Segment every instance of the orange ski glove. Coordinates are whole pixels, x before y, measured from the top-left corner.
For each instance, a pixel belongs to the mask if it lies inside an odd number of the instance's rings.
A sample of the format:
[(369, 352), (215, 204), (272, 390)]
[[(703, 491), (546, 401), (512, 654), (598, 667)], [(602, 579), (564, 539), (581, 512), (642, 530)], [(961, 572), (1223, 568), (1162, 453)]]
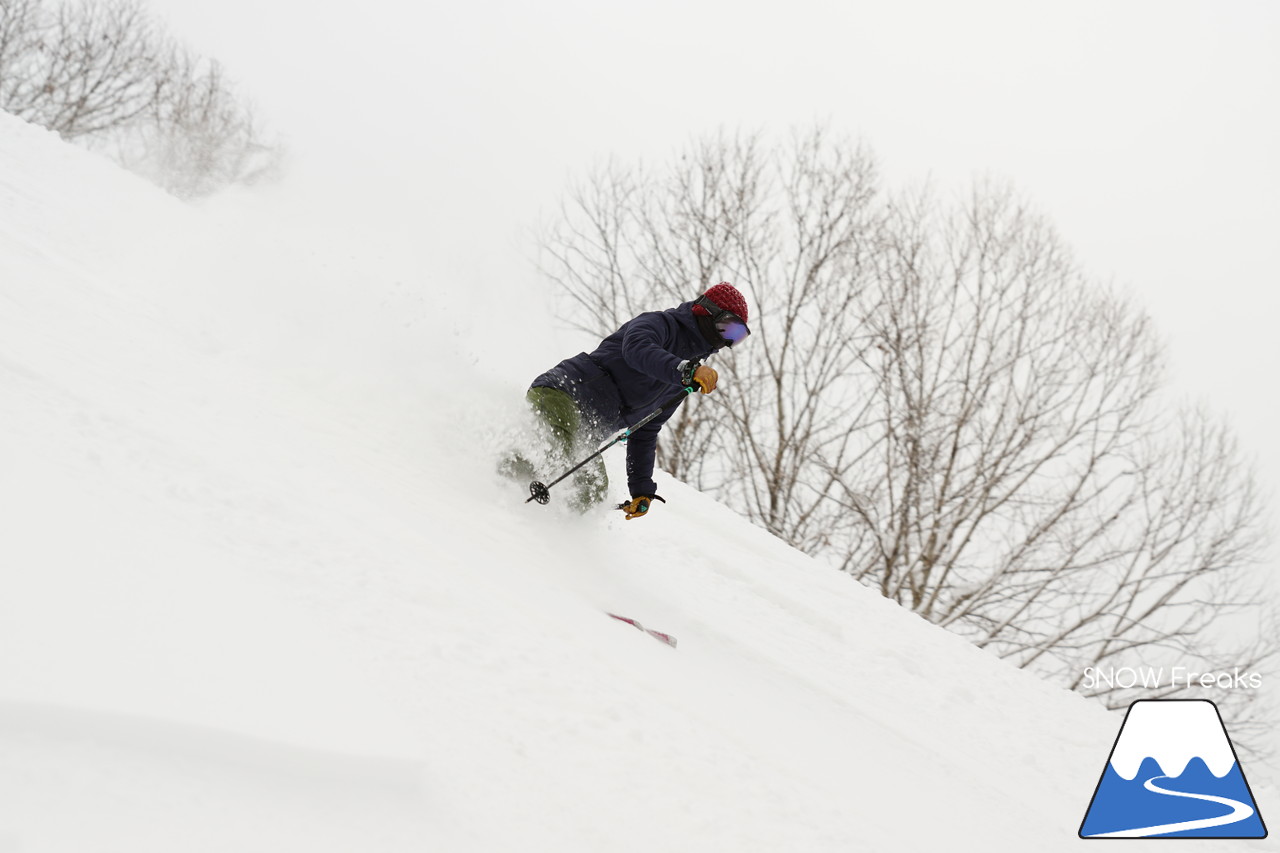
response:
[(701, 365), (697, 367), (692, 376), (692, 384), (696, 384), (700, 389), (702, 394), (708, 394), (715, 390), (718, 379), (718, 373), (713, 369), (705, 365)]
[(666, 503), (665, 499), (655, 494), (651, 496), (635, 496), (628, 502), (620, 504), (618, 508), (626, 513), (625, 520), (630, 520), (634, 518), (643, 517), (647, 514), (651, 502), (655, 500)]

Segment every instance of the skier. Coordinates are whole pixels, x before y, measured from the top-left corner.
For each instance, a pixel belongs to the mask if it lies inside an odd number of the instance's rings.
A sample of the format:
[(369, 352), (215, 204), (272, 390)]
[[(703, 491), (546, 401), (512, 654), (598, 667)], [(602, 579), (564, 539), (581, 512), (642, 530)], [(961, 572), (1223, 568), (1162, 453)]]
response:
[[(590, 353), (581, 353), (563, 361), (534, 380), (525, 397), (546, 427), (557, 449), (567, 460), (605, 436), (640, 420), (679, 387), (695, 387), (706, 395), (717, 387), (718, 372), (700, 362), (722, 347), (735, 345), (749, 335), (747, 303), (740, 292), (729, 282), (720, 282), (694, 300), (663, 311), (643, 313), (625, 323)], [(658, 433), (678, 406), (673, 406), (627, 438), (627, 472), (630, 500), (620, 505), (628, 520), (646, 515), (653, 501), (662, 501), (652, 477)], [(606, 499), (607, 480), (603, 460), (599, 457), (575, 474), (576, 506), (583, 511)], [(533, 466), (518, 457), (509, 461), (507, 472), (516, 477), (528, 474)]]

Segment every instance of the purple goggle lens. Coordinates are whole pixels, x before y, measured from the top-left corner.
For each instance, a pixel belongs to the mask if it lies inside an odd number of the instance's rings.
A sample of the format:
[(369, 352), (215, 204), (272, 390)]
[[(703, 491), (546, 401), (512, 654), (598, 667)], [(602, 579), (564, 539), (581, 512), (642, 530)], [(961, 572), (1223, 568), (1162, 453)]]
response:
[(716, 323), (716, 328), (727, 343), (731, 346), (747, 337), (751, 333), (746, 324), (739, 320), (734, 319)]

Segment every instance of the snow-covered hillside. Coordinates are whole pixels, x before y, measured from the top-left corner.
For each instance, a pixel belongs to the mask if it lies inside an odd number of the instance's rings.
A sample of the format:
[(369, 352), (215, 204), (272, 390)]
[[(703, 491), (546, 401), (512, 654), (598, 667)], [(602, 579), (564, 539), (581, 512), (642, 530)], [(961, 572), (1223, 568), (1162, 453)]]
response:
[[(53, 136), (0, 113), (0, 851), (632, 851), (1065, 850), (1081, 843), (1075, 835), (1122, 718), (996, 660), (780, 543), (705, 497), (666, 478), (667, 504), (634, 524), (603, 512), (586, 518), (533, 504), (493, 474), (493, 455), (519, 423), (523, 383), (560, 355), (539, 331), (548, 319), (527, 282), (443, 281), (416, 247), (414, 223), (366, 198), (289, 185), (188, 208)], [(675, 651), (604, 615), (618, 611), (680, 638)]]

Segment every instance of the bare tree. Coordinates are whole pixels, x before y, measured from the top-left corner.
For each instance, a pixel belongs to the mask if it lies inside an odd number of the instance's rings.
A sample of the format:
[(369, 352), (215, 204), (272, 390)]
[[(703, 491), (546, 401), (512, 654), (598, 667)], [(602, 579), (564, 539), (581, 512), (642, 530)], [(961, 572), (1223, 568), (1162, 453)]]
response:
[(219, 62), (203, 59), (182, 48), (174, 47), (163, 64), (163, 72), (157, 79), (156, 96), (148, 112), (125, 133), (118, 134), (111, 140), (116, 160), (182, 198), (200, 197), (233, 183), (252, 183), (273, 172), (279, 166), (280, 146), (269, 141), (252, 107), (235, 93)]
[[(948, 216), (926, 196), (894, 203), (862, 325), (876, 340), (862, 366), (874, 380), (878, 424), (866, 437), (874, 446), (861, 465), (841, 476), (850, 528), (843, 562), (855, 576), (936, 623), (955, 629), (994, 652), (1080, 689), (1085, 667), (1121, 667), (1161, 661), (1211, 666), (1262, 666), (1275, 651), (1275, 642), (1205, 643), (1215, 622), (1234, 609), (1259, 605), (1242, 571), (1260, 558), (1262, 507), (1251, 474), (1242, 464), (1227, 429), (1200, 412), (1171, 410), (1164, 398), (1161, 349), (1146, 316), (1085, 279), (1045, 220), (1033, 215), (1006, 189), (983, 184)], [(1109, 704), (1126, 704), (1133, 691), (1106, 691)], [(1165, 684), (1166, 692), (1185, 692), (1190, 685)]]
[[(715, 366), (729, 378), (716, 395), (684, 409), (664, 433), (658, 462), (669, 472), (717, 495), (783, 539), (828, 561), (924, 616), (1015, 662), (1080, 690), (1084, 667), (1169, 660), (1261, 667), (1275, 654), (1273, 637), (1211, 638), (1215, 622), (1232, 609), (1265, 603), (1250, 594), (1246, 570), (1260, 556), (1262, 501), (1225, 428), (1199, 412), (1180, 413), (1163, 398), (1162, 351), (1146, 315), (1085, 277), (1053, 229), (1006, 188), (984, 182), (950, 205), (926, 191), (888, 195), (878, 187), (873, 159), (865, 149), (816, 129), (769, 149), (758, 136), (724, 136), (694, 144), (663, 170), (628, 169), (611, 163), (571, 192), (561, 217), (543, 239), (544, 269), (566, 298), (565, 313), (584, 329), (601, 335), (639, 311), (667, 307), (722, 279), (744, 288), (755, 315), (750, 342)], [(1124, 692), (1112, 690), (1099, 698), (1122, 703)]]
[(266, 142), (250, 108), (238, 97), (216, 63), (200, 60), (165, 36), (137, 0), (86, 0), (47, 8), (38, 0), (0, 0), (0, 108), (110, 155), (180, 195), (202, 195), (228, 183), (251, 179), (272, 162), (278, 147)]
[(4, 20), (0, 32), (7, 32), (21, 62), (3, 69), (3, 108), (19, 117), (54, 130), (67, 139), (108, 131), (131, 121), (149, 109), (156, 92), (155, 80), (158, 63), (150, 21), (135, 2), (102, 3), (92, 0), (76, 5), (63, 5), (50, 12), (27, 0), (2, 0)]

